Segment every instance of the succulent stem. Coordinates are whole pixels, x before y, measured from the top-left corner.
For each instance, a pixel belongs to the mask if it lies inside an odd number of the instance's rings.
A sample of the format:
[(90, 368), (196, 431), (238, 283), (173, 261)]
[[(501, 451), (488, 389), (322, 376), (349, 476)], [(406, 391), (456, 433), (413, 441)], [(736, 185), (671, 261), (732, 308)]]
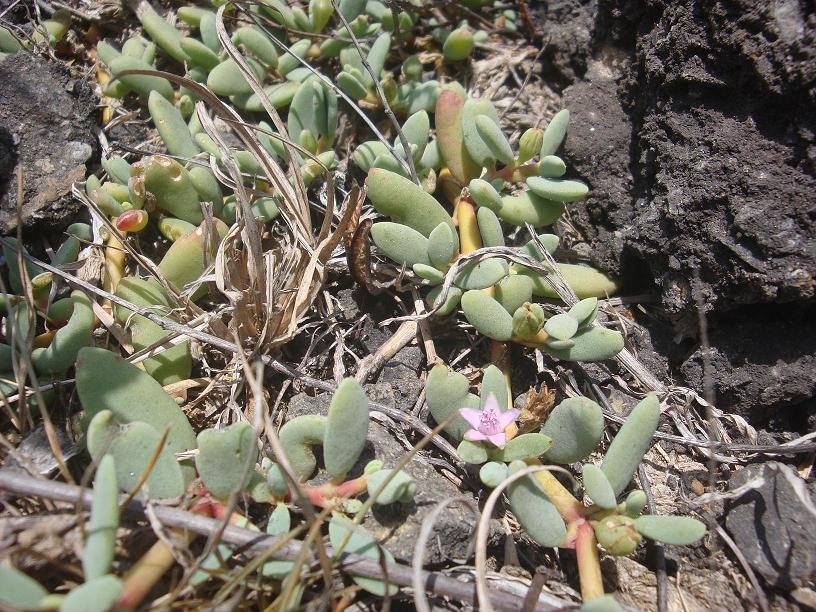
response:
[(461, 197), (456, 200), (454, 208), (459, 231), (460, 243), (460, 252), (464, 255), (476, 250), (482, 246), (482, 241), (478, 226), (475, 208), (471, 202)]
[[(157, 583), (176, 562), (172, 549), (162, 540), (158, 540), (139, 560), (130, 570), (123, 580), (122, 591), (113, 608), (114, 612), (125, 612), (136, 609), (142, 601)], [(223, 518), (223, 505), (212, 500), (207, 496), (191, 508), (192, 513), (219, 519)], [(197, 535), (189, 531), (183, 535), (179, 530), (173, 532), (185, 539), (181, 545), (189, 544)]]
[[(128, 573), (124, 579), (122, 591), (113, 609), (118, 612), (123, 612), (135, 609), (155, 585), (175, 563), (175, 558), (170, 547), (164, 541), (159, 540), (144, 554)], [(191, 533), (187, 538), (189, 542), (194, 537)]]
[(534, 338), (528, 339), (514, 338), (513, 341), (524, 346), (532, 348), (542, 348), (546, 346), (546, 341), (549, 337), (548, 333), (542, 328)]
[[(104, 290), (114, 293), (124, 273), (124, 267), (126, 255), (122, 244), (116, 235), (111, 235), (107, 241), (107, 247), (105, 250), (105, 275), (103, 283)], [(105, 308), (110, 311), (111, 306), (108, 300), (105, 300)]]
[[(588, 522), (582, 521), (577, 527), (575, 539), (575, 545), (579, 574), (581, 593), (584, 603), (604, 595), (600, 564), (594, 529)], [(543, 471), (537, 473), (548, 473)]]
[[(536, 480), (539, 486), (543, 489), (550, 501), (556, 508), (566, 523), (570, 524), (584, 521), (584, 505), (578, 500), (554, 477), (550, 471), (546, 470), (534, 472), (533, 476)], [(530, 459), (526, 461), (529, 465), (542, 465), (538, 459)]]
[[(477, 220), (476, 209), (471, 201), (462, 197), (458, 197), (455, 202), (454, 207), (454, 214), (458, 226), (460, 247), (460, 254), (465, 255), (474, 251), (482, 247), (483, 243)], [(495, 288), (491, 286), (482, 290), (492, 298), (495, 293)]]
[(367, 490), (368, 475), (362, 475), (360, 477), (337, 484), (329, 482), (317, 487), (312, 487), (306, 485), (302, 486), (303, 491), (311, 503), (316, 506), (322, 508), (330, 508), (336, 505), (336, 501), (340, 499), (344, 499), (356, 496)]

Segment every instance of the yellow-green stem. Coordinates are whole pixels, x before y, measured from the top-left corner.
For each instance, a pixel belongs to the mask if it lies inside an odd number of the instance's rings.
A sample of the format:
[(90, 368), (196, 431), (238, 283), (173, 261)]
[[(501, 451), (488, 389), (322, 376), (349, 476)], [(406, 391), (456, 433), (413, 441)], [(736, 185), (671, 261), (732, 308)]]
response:
[[(568, 525), (584, 521), (584, 505), (572, 495), (568, 489), (561, 484), (549, 470), (541, 470), (534, 473), (533, 476), (539, 485), (544, 491), (551, 502)], [(528, 465), (542, 465), (538, 459), (527, 460)]]
[(600, 563), (594, 530), (588, 522), (584, 521), (577, 526), (575, 545), (582, 599), (586, 602), (604, 595)]

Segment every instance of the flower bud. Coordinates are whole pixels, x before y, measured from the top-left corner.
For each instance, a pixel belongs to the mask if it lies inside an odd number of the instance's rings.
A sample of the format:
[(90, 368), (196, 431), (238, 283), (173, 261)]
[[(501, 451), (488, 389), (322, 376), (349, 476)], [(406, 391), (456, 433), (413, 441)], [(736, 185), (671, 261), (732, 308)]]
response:
[(522, 164), (529, 160), (539, 153), (543, 142), (543, 130), (536, 128), (528, 128), (522, 135), (519, 141), (518, 150), (518, 163)]
[(517, 309), (513, 316), (513, 337), (523, 340), (533, 340), (537, 335), (543, 326), (546, 319), (546, 316), (542, 308), (539, 304), (527, 302)]
[(148, 220), (148, 214), (144, 210), (138, 209), (135, 209), (124, 212), (116, 218), (116, 226), (118, 230), (126, 232), (138, 232), (142, 230), (146, 227)]
[(633, 520), (629, 517), (617, 515), (613, 515), (603, 519), (595, 524), (595, 531), (598, 541), (604, 549), (612, 555), (617, 556), (626, 556), (633, 553), (642, 538), (635, 528)]

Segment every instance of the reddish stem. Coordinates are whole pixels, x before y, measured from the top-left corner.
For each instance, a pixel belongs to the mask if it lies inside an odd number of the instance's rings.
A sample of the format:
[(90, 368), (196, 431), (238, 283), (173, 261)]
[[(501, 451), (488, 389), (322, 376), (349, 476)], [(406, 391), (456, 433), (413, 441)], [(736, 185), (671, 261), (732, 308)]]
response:
[(329, 482), (317, 487), (303, 485), (302, 490), (311, 503), (316, 506), (322, 508), (330, 508), (335, 506), (339, 500), (357, 496), (367, 489), (368, 476), (364, 475), (354, 479), (337, 484)]

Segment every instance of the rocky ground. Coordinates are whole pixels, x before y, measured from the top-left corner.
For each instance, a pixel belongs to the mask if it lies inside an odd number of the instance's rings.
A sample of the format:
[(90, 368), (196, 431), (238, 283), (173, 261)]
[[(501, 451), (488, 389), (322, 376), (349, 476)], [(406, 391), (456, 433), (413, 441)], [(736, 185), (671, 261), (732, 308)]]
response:
[[(810, 3), (793, 0), (671, 1), (554, 0), (531, 3), (534, 46), (544, 47), (534, 71), (549, 88), (531, 92), (550, 110), (562, 105), (573, 114), (564, 156), (575, 173), (592, 187), (585, 205), (574, 207), (562, 232), (576, 252), (625, 282), (623, 295), (649, 295), (638, 308), (629, 308), (634, 320), (628, 339), (653, 375), (702, 392), (709, 384), (718, 409), (741, 416), (759, 431), (758, 443), (777, 444), (816, 430), (816, 113), (816, 16)], [(670, 553), (667, 563), (670, 609), (733, 609), (761, 605), (739, 563), (750, 565), (773, 608), (816, 607), (816, 593), (809, 588), (816, 569), (814, 482), (810, 474), (813, 456), (744, 455), (714, 472), (724, 495), (707, 506), (744, 559), (723, 543)], [(78, 209), (66, 195), (98, 157), (92, 97), (84, 82), (57, 65), (21, 55), (0, 62), (0, 230), (14, 230), (17, 194), (12, 168), (18, 163), (26, 174), (24, 217), (27, 231), (68, 222)], [(378, 514), (366, 525), (401, 561), (409, 561), (422, 521), (437, 502), (462, 494), (438, 460), (419, 455), (407, 468), (422, 486), (413, 505), (400, 517)], [(681, 445), (668, 443), (650, 458), (648, 470), (657, 496), (693, 505), (708, 476), (704, 458)], [(367, 388), (371, 399), (414, 412), (422, 385), (425, 358), (417, 346), (404, 348)], [(427, 549), (426, 560), (432, 565), (468, 556), (474, 516), (467, 504), (459, 504), (436, 523), (436, 539)], [(656, 550), (640, 558), (607, 562), (607, 577), (636, 608), (655, 600)], [(337, 294), (341, 319), (353, 326), (367, 310), (372, 316), (359, 328), (360, 357), (377, 348), (390, 334), (376, 325), (382, 300), (346, 288)], [(387, 419), (373, 427), (370, 443), (391, 464), (411, 445)], [(286, 418), (327, 410), (327, 396), (298, 393), (289, 399)], [(529, 552), (529, 542), (508, 546), (497, 521), (490, 546), (504, 554), (505, 568)], [(566, 577), (549, 567), (546, 582), (554, 593)], [(518, 368), (535, 377), (535, 364), (524, 363)]]
[[(570, 221), (587, 243), (586, 253), (594, 264), (623, 278), (630, 293), (649, 292), (656, 300), (635, 318), (642, 328), (631, 338), (644, 348), (639, 354), (654, 372), (698, 390), (709, 380), (718, 408), (747, 417), (765, 442), (808, 434), (816, 428), (816, 335), (815, 310), (816, 236), (816, 16), (811, 5), (797, 1), (633, 2), (555, 0), (537, 8), (543, 45), (542, 72), (545, 79), (558, 84), (575, 123), (564, 148), (569, 164), (593, 187), (586, 206), (573, 209)], [(735, 471), (728, 485), (733, 491), (753, 480), (755, 489), (727, 503), (725, 525), (750, 564), (766, 583), (794, 590), (796, 601), (813, 606), (813, 594), (804, 590), (813, 576), (815, 543), (806, 526), (814, 519), (813, 493), (794, 487), (790, 468), (771, 462)], [(707, 338), (700, 335), (701, 312), (707, 325)], [(709, 366), (704, 368), (705, 341), (710, 345)], [(660, 356), (654, 360), (643, 357), (651, 350)]]

